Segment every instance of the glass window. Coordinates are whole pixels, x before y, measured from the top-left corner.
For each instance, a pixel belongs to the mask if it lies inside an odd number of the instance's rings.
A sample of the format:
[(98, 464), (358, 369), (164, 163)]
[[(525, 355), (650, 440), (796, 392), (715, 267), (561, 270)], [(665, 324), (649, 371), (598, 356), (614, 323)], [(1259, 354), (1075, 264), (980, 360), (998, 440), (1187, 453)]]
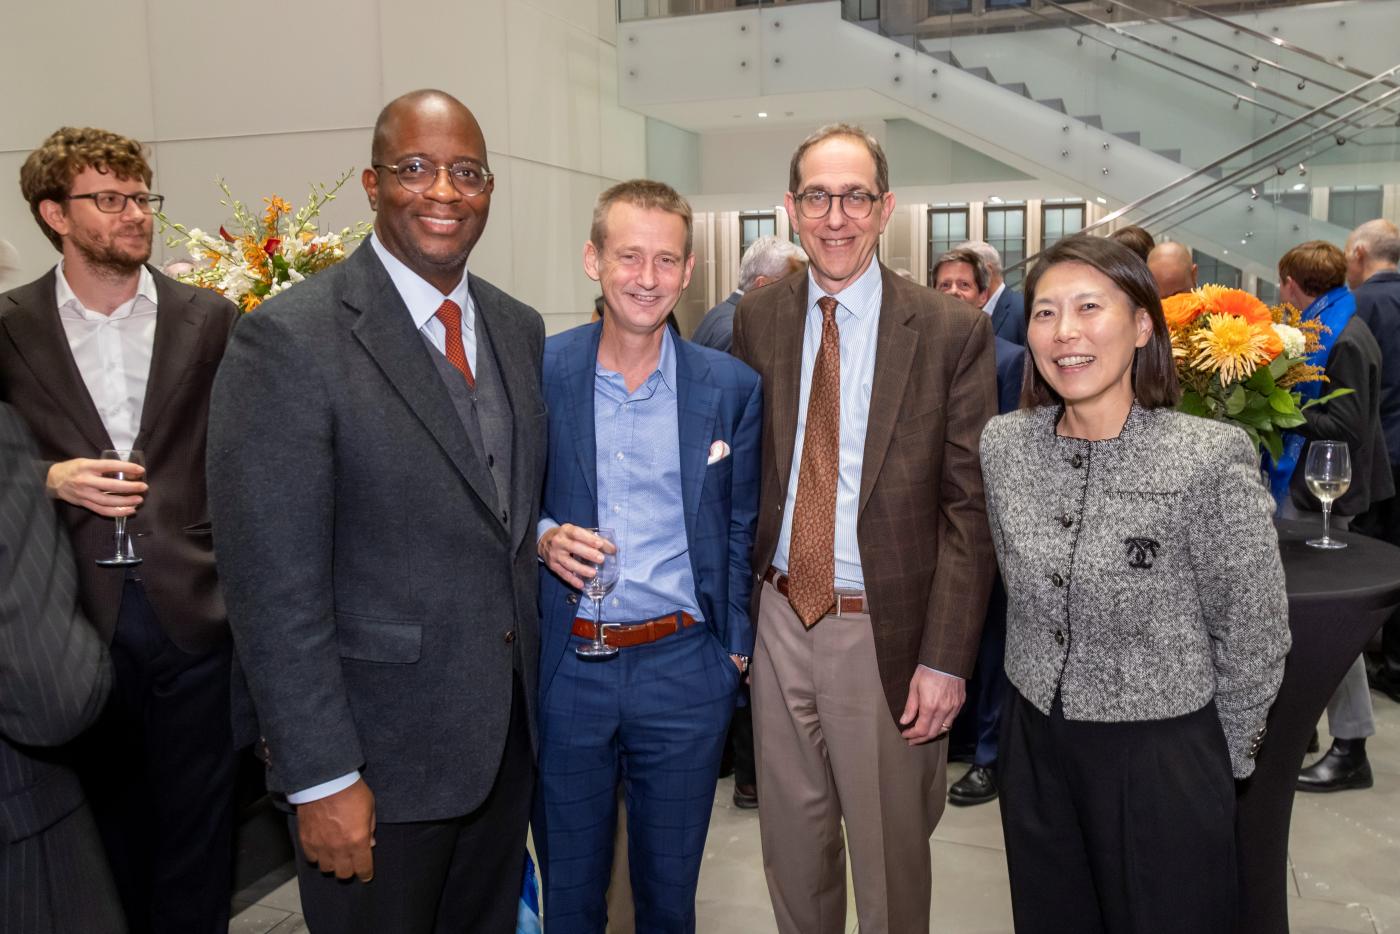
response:
[(1380, 186), (1351, 186), (1349, 187), (1332, 187), (1329, 194), (1328, 221), (1349, 230), (1364, 222), (1382, 217), (1382, 190)]
[(771, 236), (776, 234), (776, 216), (772, 211), (762, 213), (743, 213), (740, 217), (741, 232), (740, 257), (744, 254), (753, 242), (763, 236)]
[(928, 17), (954, 14), (969, 13), (972, 9), (972, 0), (928, 0)]
[(1197, 250), (1193, 250), (1193, 260), (1197, 267), (1197, 285), (1214, 284), (1234, 288), (1239, 288), (1242, 281), (1242, 271), (1235, 267)]
[(1256, 280), (1256, 296), (1265, 303), (1272, 306), (1276, 304), (1280, 301), (1279, 294), (1279, 288), (1277, 284), (1262, 278)]
[(1067, 202), (1045, 201), (1042, 208), (1042, 250), (1047, 249), (1060, 239), (1083, 229), (1085, 223), (1086, 205), (1082, 202)]
[(984, 216), (985, 240), (1000, 252), (1003, 268), (1007, 271), (1005, 277), (1009, 287), (1019, 288), (1025, 273), (1024, 268), (1011, 268), (1026, 259), (1027, 253), (1026, 228), (1026, 209), (1024, 205), (986, 206)]
[(928, 269), (931, 276), (937, 257), (968, 239), (969, 209), (966, 205), (942, 205), (929, 208), (929, 256)]
[(1300, 214), (1304, 217), (1311, 217), (1312, 191), (1305, 190), (1287, 190), (1274, 195), (1275, 203), (1279, 208), (1289, 210)]

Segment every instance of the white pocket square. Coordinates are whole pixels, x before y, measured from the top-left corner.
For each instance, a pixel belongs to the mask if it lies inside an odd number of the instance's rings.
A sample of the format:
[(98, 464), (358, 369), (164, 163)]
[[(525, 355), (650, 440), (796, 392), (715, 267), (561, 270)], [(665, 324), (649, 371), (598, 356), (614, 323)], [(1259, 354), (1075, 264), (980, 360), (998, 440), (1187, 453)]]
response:
[(710, 447), (707, 462), (707, 466), (712, 465), (730, 455), (731, 449), (729, 445), (722, 440), (715, 440)]

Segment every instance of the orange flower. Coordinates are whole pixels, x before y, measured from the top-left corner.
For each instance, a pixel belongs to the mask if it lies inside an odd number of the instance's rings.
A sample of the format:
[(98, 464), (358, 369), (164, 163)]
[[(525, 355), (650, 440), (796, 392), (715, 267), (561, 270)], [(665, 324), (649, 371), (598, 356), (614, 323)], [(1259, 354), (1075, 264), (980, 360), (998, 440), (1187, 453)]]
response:
[(1194, 291), (1177, 294), (1161, 300), (1166, 322), (1171, 330), (1180, 330), (1195, 321), (1207, 309), (1199, 292)]
[(1210, 312), (1214, 314), (1225, 314), (1243, 318), (1253, 324), (1267, 324), (1273, 321), (1272, 315), (1267, 305), (1255, 296), (1241, 290), (1214, 285), (1205, 285), (1198, 290)]
[(1270, 324), (1253, 324), (1252, 329), (1265, 338), (1261, 348), (1270, 363), (1283, 352), (1284, 346), (1282, 340)]
[(250, 292), (244, 294), (240, 301), (242, 311), (246, 313), (252, 311), (261, 303), (262, 299)]
[(263, 199), (268, 206), (264, 216), (264, 226), (270, 230), (274, 229), (281, 214), (291, 212), (292, 206), (278, 196), (274, 195)]

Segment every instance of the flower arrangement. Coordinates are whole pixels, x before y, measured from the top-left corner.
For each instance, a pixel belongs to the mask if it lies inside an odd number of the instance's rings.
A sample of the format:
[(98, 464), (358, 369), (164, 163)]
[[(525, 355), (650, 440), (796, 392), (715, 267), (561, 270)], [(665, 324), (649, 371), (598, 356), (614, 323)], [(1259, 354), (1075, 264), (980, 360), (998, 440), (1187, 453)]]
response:
[(1352, 390), (1341, 389), (1303, 403), (1298, 384), (1327, 380), (1323, 368), (1309, 364), (1306, 359), (1320, 348), (1323, 326), (1318, 320), (1303, 320), (1300, 312), (1288, 304), (1271, 307), (1243, 290), (1211, 285), (1163, 299), (1163, 310), (1170, 332), (1175, 362), (1183, 393), (1179, 408), (1187, 413), (1233, 423), (1244, 429), (1258, 448), (1267, 450), (1276, 462), (1283, 453), (1283, 431), (1304, 425), (1303, 410)]
[(354, 172), (349, 170), (330, 185), (313, 183), (307, 203), (295, 212), (289, 203), (275, 195), (263, 199), (265, 208), (260, 216), (253, 214), (242, 201), (235, 198), (222, 178), (216, 181), (226, 197), (220, 203), (233, 211), (233, 233), (221, 225), (217, 236), (170, 221), (164, 214), (158, 215), (164, 229), (176, 231), (167, 240), (167, 246), (187, 249), (195, 268), (177, 276), (179, 281), (218, 292), (238, 304), (244, 313), (252, 310), (267, 298), (346, 258), (347, 248), (366, 237), (373, 227), (365, 221), (337, 232), (319, 233), (315, 222), (323, 206), (332, 200)]

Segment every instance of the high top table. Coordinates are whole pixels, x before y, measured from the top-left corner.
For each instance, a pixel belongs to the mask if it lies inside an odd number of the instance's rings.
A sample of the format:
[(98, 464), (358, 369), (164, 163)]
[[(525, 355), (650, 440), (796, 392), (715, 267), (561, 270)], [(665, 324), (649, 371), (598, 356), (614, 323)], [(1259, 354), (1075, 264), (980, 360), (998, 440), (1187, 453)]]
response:
[(1258, 754), (1254, 775), (1238, 785), (1236, 837), (1240, 877), (1240, 912), (1236, 930), (1242, 934), (1283, 934), (1288, 931), (1286, 870), (1293, 795), (1311, 733), (1341, 679), (1385, 619), (1400, 603), (1400, 548), (1354, 533), (1332, 533), (1350, 547), (1330, 552), (1306, 546), (1305, 539), (1321, 536), (1321, 516), (1314, 520), (1278, 520), (1281, 557), (1286, 575), (1292, 645), (1280, 691), (1268, 717), (1268, 732)]

